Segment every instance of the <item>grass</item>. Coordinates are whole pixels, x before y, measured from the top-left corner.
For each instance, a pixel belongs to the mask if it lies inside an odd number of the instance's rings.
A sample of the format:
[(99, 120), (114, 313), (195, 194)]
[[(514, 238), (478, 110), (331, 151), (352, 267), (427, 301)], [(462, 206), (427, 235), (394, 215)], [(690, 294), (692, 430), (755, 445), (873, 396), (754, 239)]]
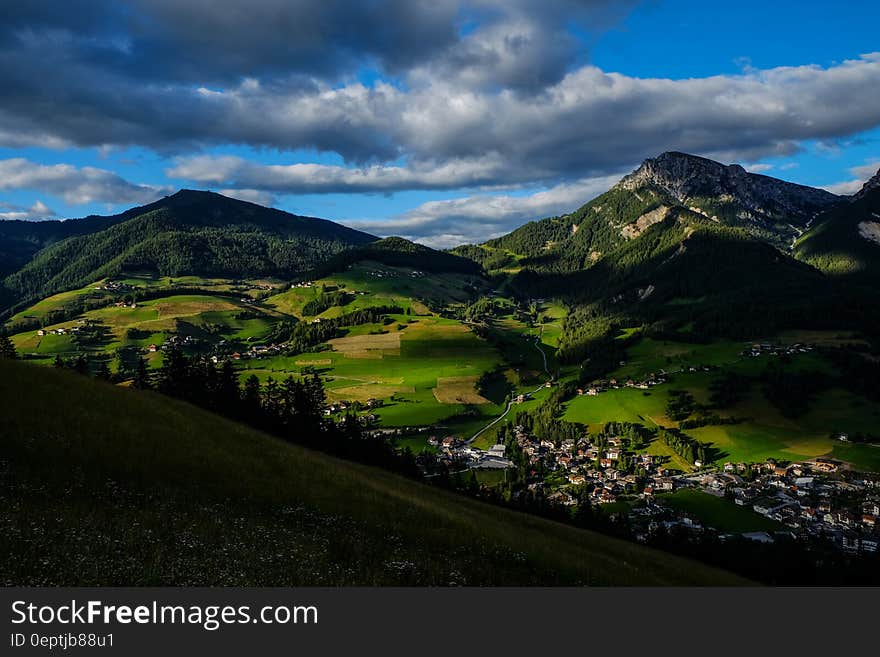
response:
[(736, 505), (734, 502), (693, 489), (683, 489), (671, 494), (658, 495), (658, 499), (670, 507), (693, 515), (706, 525), (726, 533), (741, 533), (761, 531), (774, 531), (780, 529), (779, 523), (758, 514), (748, 508)]
[(596, 430), (606, 423), (613, 421), (623, 421), (643, 424), (650, 427), (660, 425), (668, 426), (672, 423), (665, 417), (665, 406), (669, 391), (658, 388), (652, 389), (649, 395), (645, 395), (645, 391), (632, 388), (610, 389), (597, 396), (577, 396), (568, 403), (563, 419), (572, 422), (578, 422), (589, 425), (592, 430)]
[(458, 377), (439, 377), (437, 381), (437, 387), (433, 389), (433, 394), (438, 401), (445, 404), (489, 404), (489, 400), (483, 397), (477, 392), (476, 388), (477, 376), (460, 376)]
[[(264, 338), (280, 315), (271, 309), (263, 309), (240, 301), (238, 297), (190, 294), (184, 295), (172, 294), (140, 303), (136, 308), (110, 306), (85, 312), (76, 319), (51, 326), (47, 330), (61, 328), (70, 329), (79, 325), (81, 320), (88, 320), (106, 328), (108, 339), (100, 344), (77, 347), (70, 335), (62, 336), (52, 335), (38, 336), (36, 330), (13, 335), (14, 346), (22, 353), (36, 355), (48, 363), (56, 354), (68, 357), (83, 351), (112, 354), (121, 347), (145, 347), (151, 344), (162, 344), (171, 333), (191, 333), (193, 328), (198, 332), (213, 326), (220, 327), (220, 337), (248, 341)], [(236, 316), (246, 309), (256, 315), (253, 319), (240, 319)], [(142, 336), (128, 337), (131, 329), (141, 332)]]
[[(832, 389), (818, 396), (807, 413), (794, 419), (783, 416), (765, 397), (759, 384), (755, 383), (742, 401), (722, 411), (721, 415), (740, 419), (736, 424), (713, 425), (687, 430), (688, 435), (702, 442), (709, 443), (718, 450), (718, 461), (761, 462), (770, 457), (785, 460), (801, 460), (834, 453), (858, 468), (877, 469), (877, 461), (871, 451), (838, 447), (832, 435), (836, 433), (874, 433), (880, 417), (880, 405), (842, 389)], [(668, 383), (645, 391), (627, 388), (613, 389), (594, 397), (577, 397), (567, 403), (564, 419), (588, 424), (594, 432), (607, 422), (615, 420), (674, 427), (678, 424), (665, 416), (670, 390), (683, 389), (691, 393), (698, 404), (710, 404), (709, 384), (718, 376), (717, 372), (685, 372), (672, 374)], [(771, 357), (739, 358), (740, 343), (721, 342), (704, 345), (642, 339), (630, 349), (626, 364), (614, 373), (618, 379), (628, 376), (638, 378), (666, 363), (668, 370), (686, 365), (708, 364), (725, 367), (750, 376), (758, 376), (767, 366)], [(817, 371), (835, 374), (833, 367), (818, 352), (794, 355), (784, 367), (790, 372)], [(812, 342), (847, 341), (849, 333), (829, 331), (825, 332), (792, 332), (780, 338), (780, 342)], [(650, 451), (671, 457), (674, 466), (687, 471), (689, 466), (663, 446), (655, 443)]]
[(0, 582), (5, 585), (429, 585), (474, 584), (717, 585), (745, 583), (731, 574), (639, 545), (487, 505), (387, 473), (298, 448), (190, 406), (154, 394), (118, 388), (61, 371), (2, 360), (0, 364), (0, 397), (5, 403), (0, 418)]
[[(386, 405), (373, 411), (381, 420), (383, 426), (393, 427), (428, 425), (447, 422), (473, 410), (469, 407), (479, 401), (472, 385), (466, 395), (460, 382), (465, 379), (475, 381), (480, 375), (493, 369), (502, 362), (496, 350), (460, 322), (436, 317), (420, 317), (400, 331), (393, 327), (386, 327), (389, 333), (377, 335), (358, 334), (330, 341), (331, 349), (292, 357), (275, 357), (246, 363), (245, 374), (253, 373), (263, 380), (271, 376), (277, 379), (299, 371), (310, 363), (322, 363), (315, 366), (327, 381), (330, 396), (337, 400), (361, 400), (381, 397)], [(498, 404), (488, 403), (481, 397), (472, 424), (486, 423), (503, 410)], [(435, 394), (436, 389), (449, 390), (448, 381), (459, 381), (454, 391), (462, 397), (460, 401), (441, 392), (440, 399)], [(407, 321), (404, 316), (394, 316), (401, 321)]]
[(835, 458), (848, 462), (858, 469), (869, 472), (880, 473), (880, 447), (875, 445), (836, 443), (833, 448), (831, 455)]

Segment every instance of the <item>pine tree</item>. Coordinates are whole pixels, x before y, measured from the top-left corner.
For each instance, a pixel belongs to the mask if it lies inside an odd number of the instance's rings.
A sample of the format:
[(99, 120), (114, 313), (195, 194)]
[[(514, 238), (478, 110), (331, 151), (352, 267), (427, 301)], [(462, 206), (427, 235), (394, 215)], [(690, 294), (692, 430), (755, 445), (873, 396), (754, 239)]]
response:
[(72, 369), (79, 374), (88, 374), (89, 370), (89, 365), (87, 359), (83, 355), (79, 355), (74, 361), (72, 365)]
[(246, 379), (242, 396), (243, 411), (246, 421), (259, 425), (259, 419), (261, 416), (262, 407), (261, 400), (261, 387), (258, 379), (255, 375), (251, 375)]
[(0, 332), (0, 358), (17, 359), (18, 355), (16, 350), (12, 342), (4, 330), (3, 332)]
[(54, 360), (53, 365), (56, 369), (61, 369), (65, 368), (65, 363), (61, 356), (57, 354)]
[(141, 356), (138, 361), (132, 385), (137, 389), (150, 389), (152, 386), (146, 360)]
[(111, 373), (109, 367), (105, 361), (101, 361), (99, 364), (95, 375), (98, 379), (106, 381), (110, 381), (111, 377)]

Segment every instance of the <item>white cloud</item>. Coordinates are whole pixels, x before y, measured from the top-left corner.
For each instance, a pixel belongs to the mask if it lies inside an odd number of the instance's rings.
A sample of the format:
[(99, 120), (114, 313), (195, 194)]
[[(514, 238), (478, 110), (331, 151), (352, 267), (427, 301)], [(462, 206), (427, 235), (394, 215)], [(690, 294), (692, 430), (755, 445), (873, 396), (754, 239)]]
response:
[(467, 243), (481, 242), (507, 233), (525, 222), (545, 217), (566, 214), (607, 190), (620, 179), (621, 173), (609, 176), (587, 179), (561, 184), (549, 189), (523, 196), (482, 194), (448, 200), (427, 202), (405, 213), (387, 220), (369, 220), (345, 222), (350, 226), (382, 235), (398, 235), (437, 248), (445, 248)]
[(166, 173), (169, 177), (206, 184), (233, 185), (227, 191), (238, 189), (259, 189), (288, 194), (371, 192), (392, 192), (411, 189), (452, 189), (464, 187), (491, 186), (503, 170), (503, 165), (494, 156), (437, 163), (420, 162), (410, 166), (384, 166), (378, 165), (356, 168), (317, 164), (300, 163), (287, 165), (265, 165), (234, 156), (201, 156), (180, 158)]
[(849, 173), (855, 177), (852, 179), (823, 186), (822, 188), (833, 193), (841, 195), (852, 195), (860, 191), (867, 180), (876, 174), (880, 168), (880, 160), (868, 162), (868, 163), (850, 168)]
[(538, 92), (524, 95), (507, 89), (475, 89), (441, 78), (431, 78), (406, 90), (381, 82), (369, 87), (359, 83), (291, 92), (261, 87), (214, 92), (193, 104), (190, 126), (194, 140), (233, 141), (284, 149), (307, 148), (337, 152), (355, 165), (341, 167), (296, 163), (269, 166), (249, 165), (236, 158), (181, 159), (171, 175), (236, 187), (282, 191), (376, 191), (549, 183), (565, 179), (599, 176), (667, 150), (679, 150), (730, 161), (753, 161), (797, 152), (803, 139), (832, 140), (880, 125), (880, 107), (871, 94), (880, 84), (880, 55), (869, 55), (828, 68), (810, 66), (777, 68), (743, 75), (676, 80), (635, 78), (584, 66)]
[(68, 164), (43, 165), (23, 158), (0, 159), (0, 190), (35, 190), (57, 196), (72, 204), (83, 204), (97, 202), (117, 204), (140, 204), (155, 200), (167, 193), (171, 188), (136, 184), (125, 180), (113, 172), (92, 167), (79, 168)]
[(4, 202), (0, 202), (0, 220), (17, 220), (36, 221), (53, 217), (57, 214), (45, 204), (41, 200), (37, 199), (33, 205), (26, 207)]
[(755, 173), (762, 173), (775, 169), (774, 165), (766, 163), (756, 163), (744, 167), (748, 172)]

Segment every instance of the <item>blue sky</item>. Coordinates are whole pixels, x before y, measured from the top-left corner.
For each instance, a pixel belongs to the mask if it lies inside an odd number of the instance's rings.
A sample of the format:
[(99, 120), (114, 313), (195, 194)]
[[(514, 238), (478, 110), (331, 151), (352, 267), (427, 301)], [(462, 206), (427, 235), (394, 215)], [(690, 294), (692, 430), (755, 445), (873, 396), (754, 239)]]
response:
[(694, 152), (796, 182), (851, 193), (880, 166), (880, 2), (765, 2), (709, 3), (693, 1), (511, 0), (390, 0), (367, 5), (350, 0), (281, 2), (143, 0), (124, 11), (116, 3), (74, 0), (64, 6), (38, 0), (13, 9), (0, 29), (0, 81), (6, 92), (0, 106), (0, 217), (33, 219), (110, 213), (149, 201), (183, 187), (209, 189), (302, 214), (333, 219), (380, 234), (400, 234), (438, 247), (477, 241), (503, 233), (528, 220), (574, 210), (645, 159), (668, 149)]

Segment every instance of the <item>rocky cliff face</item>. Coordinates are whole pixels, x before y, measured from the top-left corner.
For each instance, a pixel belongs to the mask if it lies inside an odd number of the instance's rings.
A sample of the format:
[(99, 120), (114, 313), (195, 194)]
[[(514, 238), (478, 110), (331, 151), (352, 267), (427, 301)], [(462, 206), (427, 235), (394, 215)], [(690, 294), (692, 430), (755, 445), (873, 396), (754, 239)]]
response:
[(638, 169), (621, 180), (618, 186), (633, 191), (646, 187), (658, 188), (686, 207), (724, 223), (738, 224), (744, 222), (762, 224), (768, 228), (775, 224), (805, 225), (820, 212), (839, 202), (841, 198), (826, 191), (783, 181), (771, 177), (750, 173), (738, 165), (725, 165), (705, 158), (677, 152), (668, 152), (645, 161)]
[(878, 170), (876, 174), (864, 184), (861, 190), (854, 195), (853, 200), (857, 200), (863, 198), (869, 193), (876, 189), (880, 189), (880, 170)]

